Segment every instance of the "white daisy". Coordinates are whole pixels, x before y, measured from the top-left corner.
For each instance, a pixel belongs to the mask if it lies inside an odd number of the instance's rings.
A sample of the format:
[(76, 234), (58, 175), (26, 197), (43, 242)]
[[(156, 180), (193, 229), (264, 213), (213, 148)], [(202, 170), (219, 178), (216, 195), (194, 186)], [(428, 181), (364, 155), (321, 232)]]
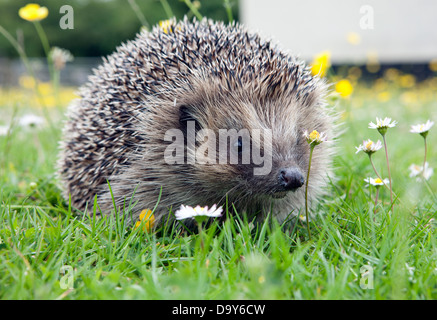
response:
[(189, 206), (181, 205), (181, 208), (175, 212), (175, 216), (177, 220), (181, 220), (189, 218), (194, 218), (199, 216), (208, 217), (220, 217), (223, 210), (220, 206), (218, 209), (215, 203), (211, 208), (212, 209), (208, 209), (208, 206), (203, 207), (197, 206), (194, 208)]
[(33, 114), (29, 114), (25, 115), (18, 120), (18, 124), (23, 127), (37, 127), (43, 124), (44, 123), (44, 119), (41, 117), (37, 116)]
[(417, 179), (415, 180), (420, 181), (422, 176), (423, 177), (428, 181), (433, 174), (433, 168), (430, 168), (428, 162), (426, 162), (425, 165), (425, 170), (424, 172), (423, 166), (419, 166), (415, 164), (410, 165), (409, 169), (410, 171), (410, 177), (417, 177)]
[(375, 144), (372, 140), (368, 139), (369, 140), (364, 140), (362, 144), (357, 147), (354, 147), (357, 149), (356, 153), (362, 151), (368, 154), (371, 154), (377, 151), (382, 148), (382, 144), (380, 140), (378, 140)]
[(327, 136), (325, 132), (319, 133), (318, 131), (314, 130), (310, 133), (306, 130), (305, 131), (303, 134), (308, 143), (308, 144), (316, 146), (317, 145), (322, 143), (323, 142), (327, 142)]
[(422, 136), (426, 136), (431, 127), (435, 124), (433, 123), (435, 122), (428, 120), (427, 121), (425, 124), (421, 124), (413, 125), (412, 124), (410, 132), (413, 133), (418, 133), (422, 135)]
[(410, 177), (414, 177), (418, 175), (422, 172), (423, 168), (424, 167), (415, 164), (411, 164), (409, 168), (410, 172)]
[(301, 215), (300, 213), (299, 218), (302, 222), (306, 222), (306, 216), (302, 214)]
[(372, 129), (376, 129), (384, 136), (388, 128), (395, 127), (397, 123), (398, 122), (394, 121), (392, 123), (392, 119), (387, 117), (383, 119), (377, 117), (376, 120), (376, 124), (372, 122), (369, 123), (369, 128)]
[(385, 184), (386, 185), (390, 184), (389, 183), (389, 179), (385, 178), (387, 179), (382, 180), (379, 178), (374, 179), (370, 177), (363, 180), (367, 183), (369, 183), (366, 186), (372, 185), (378, 187), (379, 187)]
[(64, 68), (66, 63), (69, 62), (73, 61), (74, 58), (70, 51), (66, 50), (67, 49), (62, 49), (58, 47), (53, 47), (50, 52), (50, 56), (53, 62), (56, 69), (60, 70)]

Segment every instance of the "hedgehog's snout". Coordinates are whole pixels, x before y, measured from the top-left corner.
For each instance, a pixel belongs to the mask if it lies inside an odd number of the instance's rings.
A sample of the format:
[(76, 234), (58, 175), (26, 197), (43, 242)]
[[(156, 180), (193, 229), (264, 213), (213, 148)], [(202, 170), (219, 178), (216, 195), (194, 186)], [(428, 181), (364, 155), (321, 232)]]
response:
[(284, 168), (280, 169), (278, 178), (280, 186), (284, 188), (283, 189), (287, 191), (291, 190), (295, 190), (299, 188), (303, 185), (305, 181), (303, 176), (299, 169), (292, 167), (290, 168)]

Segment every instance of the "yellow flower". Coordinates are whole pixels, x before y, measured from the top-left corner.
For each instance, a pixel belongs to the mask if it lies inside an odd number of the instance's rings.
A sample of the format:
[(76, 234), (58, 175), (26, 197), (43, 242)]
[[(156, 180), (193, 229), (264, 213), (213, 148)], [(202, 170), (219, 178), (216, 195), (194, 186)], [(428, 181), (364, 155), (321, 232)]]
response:
[(44, 105), (47, 107), (55, 107), (56, 105), (56, 100), (54, 96), (52, 95), (48, 95), (43, 97)]
[(330, 51), (324, 51), (314, 57), (314, 59), (311, 64), (311, 69), (313, 76), (318, 75), (320, 75), (320, 77), (324, 77), (325, 76), (327, 71), (330, 67), (331, 66), (330, 59), (331, 55)]
[(377, 100), (381, 102), (385, 102), (389, 101), (391, 97), (390, 92), (386, 91), (384, 91), (380, 93), (377, 96)]
[[(412, 91), (407, 91), (403, 93), (402, 93), (400, 97), (401, 102), (407, 105), (413, 105), (417, 103), (418, 99), (416, 92)], [(417, 107), (418, 106), (415, 106), (415, 110)]]
[(353, 91), (353, 87), (349, 80), (345, 79), (344, 79), (336, 83), (335, 89), (341, 96), (345, 98), (350, 96), (351, 95)]
[(164, 20), (159, 22), (159, 26), (163, 31), (163, 32), (167, 34), (173, 32), (173, 21), (169, 19), (170, 20)]
[(300, 213), (299, 218), (302, 222), (306, 222), (306, 218), (305, 215), (301, 214)]
[(38, 84), (38, 89), (41, 95), (46, 96), (51, 95), (53, 93), (53, 89), (51, 83), (49, 82), (43, 82)]
[(401, 87), (406, 88), (410, 88), (414, 86), (416, 82), (416, 80), (415, 76), (410, 74), (406, 74), (399, 77), (399, 83)]
[(372, 129), (377, 129), (379, 133), (383, 136), (385, 135), (388, 129), (388, 128), (392, 128), (396, 126), (397, 122), (397, 121), (390, 119), (392, 118), (385, 117), (384, 119), (376, 117), (376, 123), (370, 122), (369, 124), (369, 128)]
[(370, 177), (363, 180), (368, 183), (366, 186), (372, 185), (378, 188), (383, 185), (387, 185), (389, 184), (389, 180), (386, 178), (383, 180), (379, 178), (374, 179)]
[(324, 132), (320, 133), (316, 130), (313, 130), (309, 135), (307, 129), (303, 134), (303, 135), (307, 141), (311, 146), (315, 146), (324, 142), (327, 142), (327, 136)]
[(413, 125), (412, 124), (410, 132), (414, 133), (418, 133), (424, 137), (425, 139), (428, 134), (428, 132), (434, 124), (434, 122), (429, 120), (427, 120), (427, 122), (423, 124)]
[(35, 80), (33, 77), (29, 76), (20, 76), (19, 79), (19, 83), (22, 87), (27, 89), (31, 89), (35, 88)]
[(369, 140), (365, 140), (357, 147), (355, 147), (357, 151), (356, 150), (356, 154), (361, 151), (362, 151), (368, 154), (372, 154), (382, 148), (382, 144), (380, 140), (378, 140), (375, 144), (372, 140), (368, 139)]
[(312, 140), (315, 140), (320, 138), (320, 133), (319, 135), (318, 131), (315, 130), (313, 131), (309, 134), (309, 138)]
[(19, 16), (23, 19), (29, 21), (39, 21), (45, 19), (48, 15), (48, 10), (46, 7), (42, 7), (37, 4), (31, 3), (26, 5), (26, 6), (19, 9)]
[(141, 225), (142, 221), (146, 221), (145, 222), (143, 226), (143, 231), (150, 231), (153, 227), (155, 223), (155, 217), (152, 212), (151, 210), (147, 209), (144, 210), (143, 209), (139, 217), (139, 221), (137, 221), (135, 225), (135, 229), (139, 227)]

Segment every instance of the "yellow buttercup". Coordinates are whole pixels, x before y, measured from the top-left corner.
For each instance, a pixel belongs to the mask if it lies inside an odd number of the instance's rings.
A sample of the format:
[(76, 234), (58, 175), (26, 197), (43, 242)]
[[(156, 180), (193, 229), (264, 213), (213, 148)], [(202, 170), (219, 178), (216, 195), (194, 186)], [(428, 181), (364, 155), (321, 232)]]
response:
[(26, 5), (26, 6), (19, 9), (19, 16), (23, 19), (29, 21), (40, 21), (44, 19), (48, 16), (48, 10), (46, 7), (42, 7), (37, 4), (31, 3)]

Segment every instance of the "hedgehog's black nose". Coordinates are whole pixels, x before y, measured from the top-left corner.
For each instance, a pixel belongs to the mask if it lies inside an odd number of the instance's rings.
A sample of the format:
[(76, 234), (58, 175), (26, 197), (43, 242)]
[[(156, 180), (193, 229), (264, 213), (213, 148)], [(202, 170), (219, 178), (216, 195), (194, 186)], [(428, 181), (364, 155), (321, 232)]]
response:
[(284, 168), (280, 170), (279, 179), (279, 183), (287, 190), (291, 190), (296, 189), (300, 187), (304, 184), (304, 178), (303, 176), (298, 169), (294, 168)]

